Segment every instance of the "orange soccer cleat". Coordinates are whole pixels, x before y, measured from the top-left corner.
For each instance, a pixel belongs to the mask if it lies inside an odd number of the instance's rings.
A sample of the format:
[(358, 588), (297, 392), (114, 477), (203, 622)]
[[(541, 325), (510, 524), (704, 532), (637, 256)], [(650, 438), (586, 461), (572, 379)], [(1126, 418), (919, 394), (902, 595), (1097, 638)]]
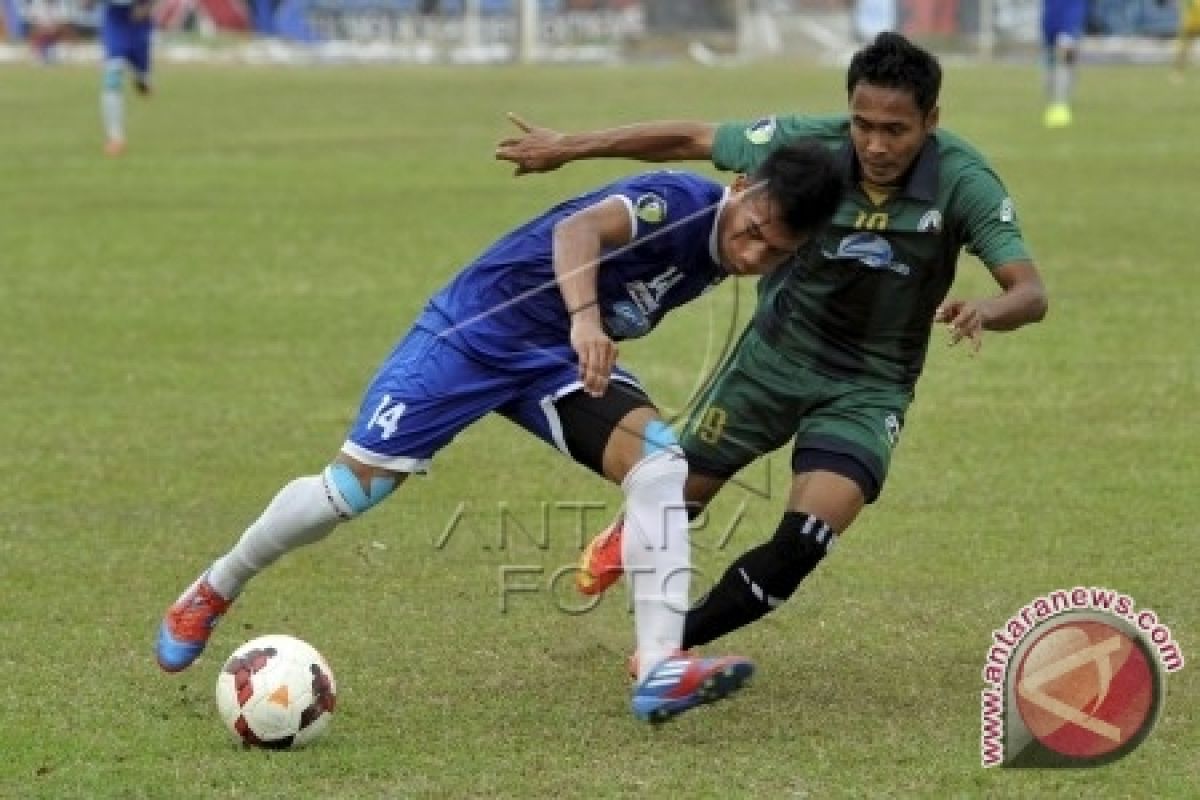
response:
[(190, 666), (203, 651), (215, 625), (233, 602), (220, 596), (208, 582), (206, 574), (197, 579), (167, 611), (160, 627), (156, 643), (156, 655), (160, 667), (166, 672), (178, 672)]
[(623, 533), (623, 517), (618, 517), (609, 527), (592, 539), (581, 555), (575, 580), (578, 591), (585, 595), (594, 596), (603, 593), (619, 579), (623, 573), (622, 545)]

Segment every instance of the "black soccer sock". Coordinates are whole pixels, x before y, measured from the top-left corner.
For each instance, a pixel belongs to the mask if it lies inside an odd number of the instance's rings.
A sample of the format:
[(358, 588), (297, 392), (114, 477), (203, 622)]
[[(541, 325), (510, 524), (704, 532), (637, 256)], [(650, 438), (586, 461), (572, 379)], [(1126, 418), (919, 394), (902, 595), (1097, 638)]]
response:
[(686, 614), (682, 646), (686, 649), (705, 644), (763, 617), (790, 597), (802, 581), (825, 556), (836, 538), (836, 533), (819, 518), (802, 512), (786, 512), (772, 539), (744, 553), (730, 565), (712, 590)]

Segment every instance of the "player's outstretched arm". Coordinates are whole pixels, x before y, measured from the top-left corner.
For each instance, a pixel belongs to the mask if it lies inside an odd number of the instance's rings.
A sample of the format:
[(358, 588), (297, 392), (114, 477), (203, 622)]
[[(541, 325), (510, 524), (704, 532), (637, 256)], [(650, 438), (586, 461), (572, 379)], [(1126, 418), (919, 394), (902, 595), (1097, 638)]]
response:
[(981, 348), (983, 331), (1009, 331), (1043, 319), (1048, 309), (1048, 300), (1044, 285), (1034, 264), (1028, 260), (1000, 265), (991, 271), (1001, 288), (1000, 294), (987, 298), (969, 300), (949, 298), (940, 305), (935, 316), (935, 322), (944, 323), (950, 328), (952, 345), (964, 339), (970, 342), (972, 351), (977, 352)]
[(510, 112), (507, 117), (522, 131), (519, 135), (500, 140), (495, 151), (495, 159), (516, 164), (515, 175), (551, 171), (572, 161), (593, 158), (628, 158), (651, 162), (706, 160), (710, 158), (716, 125), (704, 122), (666, 121), (638, 123), (611, 129), (576, 133), (564, 133), (530, 123)]
[(553, 257), (555, 274), (567, 311), (571, 318), (571, 344), (579, 359), (579, 373), (586, 392), (598, 397), (604, 393), (618, 354), (617, 347), (605, 331), (598, 303), (597, 277), (605, 252), (629, 244), (634, 234), (628, 206), (620, 197), (608, 197), (561, 220), (554, 226)]

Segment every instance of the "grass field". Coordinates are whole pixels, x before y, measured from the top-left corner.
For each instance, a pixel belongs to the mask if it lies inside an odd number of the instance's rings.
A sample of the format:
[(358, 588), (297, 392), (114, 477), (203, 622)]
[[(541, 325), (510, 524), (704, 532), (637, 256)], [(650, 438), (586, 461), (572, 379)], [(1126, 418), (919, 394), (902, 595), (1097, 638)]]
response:
[[(551, 126), (581, 128), (651, 117), (737, 118), (784, 110), (841, 110), (842, 73), (787, 65), (711, 71), (680, 67), (467, 70), (206, 68), (163, 66), (155, 99), (131, 105), (131, 152), (118, 162), (101, 157), (95, 74), (88, 68), (0, 68), (0, 341), (0, 472), (0, 798), (710, 797), (1200, 797), (1200, 671), (1193, 665), (1169, 677), (1165, 713), (1152, 737), (1126, 760), (1092, 771), (996, 771), (979, 767), (979, 691), (991, 631), (1039, 593), (1082, 584), (1123, 590), (1168, 622), (1187, 656), (1200, 652), (1200, 599), (1194, 570), (1200, 541), (1200, 347), (1193, 322), (1200, 291), (1195, 213), (1200, 205), (1200, 78), (1178, 89), (1159, 68), (1087, 68), (1071, 130), (1041, 129), (1040, 79), (1032, 68), (949, 67), (942, 123), (982, 145), (1006, 179), (1052, 295), (1048, 321), (1013, 336), (991, 336), (978, 359), (936, 341), (886, 492), (786, 608), (726, 642), (759, 662), (756, 684), (737, 698), (651, 730), (630, 718), (624, 668), (632, 622), (618, 594), (587, 614), (564, 613), (570, 594), (545, 585), (618, 506), (619, 493), (499, 420), (472, 428), (438, 459), (433, 476), (405, 487), (385, 507), (282, 563), (253, 584), (216, 633), (210, 654), (181, 676), (164, 676), (153, 663), (152, 638), (164, 606), (251, 521), (285, 480), (317, 471), (339, 446), (365, 381), (427, 295), (498, 233), (560, 197), (634, 167), (596, 161), (516, 182), (490, 155), (512, 109)], [(331, 736), (307, 753), (245, 752), (227, 742), (211, 692), (222, 657), (243, 640), (266, 632), (288, 632), (314, 642), (332, 662), (342, 690)], [(626, 347), (627, 361), (668, 409), (682, 406), (749, 294), (730, 287), (672, 319), (651, 341)], [(694, 553), (707, 576), (775, 528), (787, 465), (781, 454), (756, 466), (720, 499)], [(504, 567), (541, 569), (539, 592), (502, 594)], [(956, 293), (990, 292), (984, 269), (964, 255)], [(567, 502), (594, 503), (581, 527)]]

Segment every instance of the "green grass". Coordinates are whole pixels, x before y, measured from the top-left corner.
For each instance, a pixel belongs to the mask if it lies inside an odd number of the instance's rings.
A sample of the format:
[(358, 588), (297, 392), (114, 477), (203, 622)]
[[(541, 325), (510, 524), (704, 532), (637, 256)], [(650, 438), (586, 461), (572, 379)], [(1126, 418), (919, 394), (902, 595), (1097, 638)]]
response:
[[(1161, 614), (1189, 656), (1200, 646), (1200, 603), (1196, 592), (1199, 356), (1193, 318), (1200, 285), (1195, 243), (1200, 93), (1171, 88), (1158, 68), (1087, 68), (1073, 128), (1049, 133), (1040, 127), (1039, 78), (1032, 68), (949, 67), (942, 122), (985, 148), (1008, 183), (1052, 295), (1048, 321), (1014, 336), (991, 336), (975, 360), (937, 340), (885, 494), (785, 609), (727, 642), (760, 663), (756, 685), (738, 698), (652, 731), (630, 719), (623, 665), (631, 644), (631, 619), (616, 595), (587, 615), (562, 614), (550, 591), (510, 596), (501, 614), (501, 567), (557, 568), (574, 561), (583, 533), (569, 510), (551, 506), (546, 542), (537, 530), (544, 503), (591, 501), (583, 529), (596, 529), (618, 505), (619, 493), (499, 420), (469, 430), (437, 460), (433, 477), (406, 486), (386, 507), (283, 563), (255, 583), (216, 633), (211, 654), (181, 676), (165, 677), (153, 664), (151, 642), (162, 609), (292, 475), (316, 472), (338, 448), (366, 378), (430, 293), (495, 235), (561, 197), (633, 167), (594, 161), (519, 182), (490, 157), (511, 108), (549, 125), (582, 128), (652, 117), (719, 118), (843, 107), (841, 72), (785, 65), (711, 71), (674, 67), (521, 70), (185, 68), (165, 65), (154, 100), (131, 105), (131, 152), (118, 162), (100, 156), (95, 73), (83, 68), (0, 70), (0, 341), (0, 473), (0, 797), (797, 797), (1200, 797), (1197, 668), (1170, 676), (1165, 714), (1153, 736), (1127, 760), (1093, 771), (983, 771), (978, 762), (980, 674), (992, 630), (1038, 593), (1079, 584), (1116, 587)], [(226, 742), (211, 697), (220, 658), (248, 637), (286, 631), (313, 641), (330, 659), (341, 685), (340, 710), (329, 739), (303, 754), (244, 752)], [(705, 349), (749, 297), (730, 288), (678, 315), (647, 343), (626, 346), (627, 359), (666, 407), (680, 407), (713, 355)], [(787, 479), (780, 455), (747, 471), (748, 486), (723, 494), (694, 554), (708, 576), (774, 528)], [(983, 268), (964, 256), (957, 292), (992, 291)]]

